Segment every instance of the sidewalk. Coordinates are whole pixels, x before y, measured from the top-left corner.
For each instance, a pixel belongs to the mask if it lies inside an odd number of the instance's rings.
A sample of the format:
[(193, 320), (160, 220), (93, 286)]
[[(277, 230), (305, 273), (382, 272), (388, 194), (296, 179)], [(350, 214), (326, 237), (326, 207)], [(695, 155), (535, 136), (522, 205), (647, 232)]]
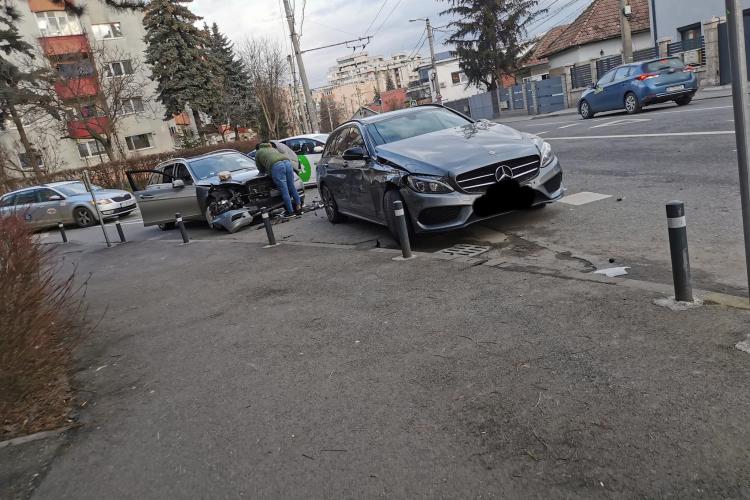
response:
[[(595, 282), (468, 259), (446, 261), (422, 256), (407, 262), (393, 261), (393, 251), (341, 245), (283, 245), (265, 250), (258, 244), (228, 240), (206, 240), (180, 246), (170, 240), (133, 243), (107, 250), (71, 252), (82, 276), (92, 273), (87, 294), (93, 319), (105, 315), (98, 331), (81, 349), (78, 377), (81, 429), (68, 434), (35, 493), (35, 498), (338, 498), (342, 497), (449, 498), (484, 496), (505, 498), (740, 497), (750, 495), (748, 435), (750, 355), (732, 348), (748, 334), (747, 312), (712, 305), (677, 313), (652, 304), (659, 294), (608, 282)], [(0, 471), (10, 455), (0, 448)]]

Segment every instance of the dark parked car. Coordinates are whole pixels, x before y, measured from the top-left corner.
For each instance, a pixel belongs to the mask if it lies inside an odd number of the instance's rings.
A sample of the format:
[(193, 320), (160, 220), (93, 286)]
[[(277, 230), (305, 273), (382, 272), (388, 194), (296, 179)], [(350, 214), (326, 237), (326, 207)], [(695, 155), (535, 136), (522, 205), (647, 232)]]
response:
[[(283, 206), (282, 198), (269, 174), (260, 171), (253, 160), (235, 150), (222, 150), (191, 158), (175, 158), (157, 165), (154, 169), (128, 171), (127, 175), (141, 213), (145, 226), (158, 225), (163, 229), (174, 228), (175, 213), (180, 213), (185, 220), (205, 220), (212, 228), (222, 228), (232, 233), (253, 222), (260, 213), (261, 208), (275, 209)], [(299, 179), (295, 179), (295, 186), (304, 200), (304, 189)], [(146, 180), (145, 185), (139, 185), (138, 178)]]
[(583, 93), (578, 105), (579, 114), (585, 119), (593, 118), (596, 113), (624, 109), (630, 114), (639, 113), (643, 106), (670, 101), (674, 101), (679, 105), (688, 105), (698, 89), (698, 82), (693, 67), (685, 65), (677, 56), (623, 65), (608, 72), (594, 85)]
[(476, 122), (451, 109), (436, 105), (426, 105), (350, 121), (337, 128), (330, 136), (317, 169), (319, 190), (330, 222), (337, 223), (347, 215), (388, 226), (396, 235), (393, 202), (399, 200), (404, 203), (410, 228), (414, 233), (443, 231), (460, 228), (498, 214), (477, 214), (474, 204), (496, 185), (511, 183), (525, 190), (528, 200), (527, 206), (541, 206), (561, 198), (564, 193), (561, 168), (549, 144), (538, 137), (487, 121)]

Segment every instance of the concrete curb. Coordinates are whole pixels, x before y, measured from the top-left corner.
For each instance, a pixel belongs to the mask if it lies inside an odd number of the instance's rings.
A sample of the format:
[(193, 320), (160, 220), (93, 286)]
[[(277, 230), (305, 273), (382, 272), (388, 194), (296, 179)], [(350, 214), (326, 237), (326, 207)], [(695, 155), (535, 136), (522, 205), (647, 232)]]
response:
[(53, 430), (40, 432), (24, 436), (17, 437), (6, 441), (0, 442), (0, 449), (10, 446), (14, 446), (47, 438), (59, 435), (74, 427), (73, 425), (69, 425)]

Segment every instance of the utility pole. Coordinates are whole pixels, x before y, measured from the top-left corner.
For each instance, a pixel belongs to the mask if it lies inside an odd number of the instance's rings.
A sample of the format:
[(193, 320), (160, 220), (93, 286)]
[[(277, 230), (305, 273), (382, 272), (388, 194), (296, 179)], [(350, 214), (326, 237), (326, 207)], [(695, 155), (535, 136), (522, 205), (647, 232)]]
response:
[(293, 81), (293, 90), (292, 97), (295, 108), (298, 115), (301, 119), (300, 121), (302, 126), (303, 132), (307, 134), (312, 132), (310, 129), (311, 123), (307, 120), (304, 119), (305, 115), (299, 107), (301, 100), (299, 99), (298, 86), (296, 71), (291, 55), (288, 55), (287, 58), (291, 70)]
[(285, 10), (289, 27), (292, 43), (296, 58), (297, 63), (304, 92), (305, 101), (305, 105), (310, 124), (313, 132), (319, 131), (319, 127), (318, 118), (304, 65), (299, 44), (299, 38), (296, 32), (293, 12), (290, 7), (289, 0), (283, 0)]
[(750, 140), (748, 127), (750, 119), (748, 92), (747, 67), (745, 44), (744, 21), (742, 1), (734, 0), (725, 0), (729, 38), (730, 63), (732, 82), (732, 90), (739, 174), (741, 203), (742, 210), (747, 276), (750, 285), (750, 160), (748, 156), (750, 152)]
[(633, 52), (632, 35), (630, 23), (630, 17), (632, 12), (631, 7), (628, 2), (630, 0), (620, 0), (620, 13), (621, 35), (623, 46), (623, 63), (626, 64), (633, 61)]
[(442, 104), (442, 97), (440, 91), (440, 83), (438, 77), (435, 57), (434, 44), (433, 29), (431, 24), (429, 18), (419, 18), (410, 20), (410, 22), (421, 20), (426, 21), (426, 28), (429, 44), (430, 53), (433, 72), (433, 78), (436, 90), (434, 99), (438, 104)]

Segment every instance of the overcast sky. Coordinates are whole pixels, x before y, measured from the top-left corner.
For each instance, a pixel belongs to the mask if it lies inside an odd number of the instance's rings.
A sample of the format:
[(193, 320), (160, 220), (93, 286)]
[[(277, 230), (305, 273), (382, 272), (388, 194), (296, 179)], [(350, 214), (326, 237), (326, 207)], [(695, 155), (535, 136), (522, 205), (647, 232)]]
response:
[[(424, 28), (424, 22), (409, 23), (409, 19), (429, 16), (434, 27), (447, 25), (450, 19), (438, 14), (451, 4), (444, 0), (289, 0), (294, 7), (298, 28), (302, 20), (302, 13), (304, 4), (304, 20), (301, 30), (301, 45), (303, 50), (356, 38), (366, 34), (375, 35), (365, 50), (371, 55), (383, 55), (387, 57), (401, 51), (410, 53), (416, 49)], [(282, 43), (286, 53), (291, 53), (286, 20), (282, 17), (283, 7), (282, 0), (194, 0), (190, 8), (208, 23), (216, 22), (222, 31), (233, 41), (238, 44), (248, 37), (269, 36)], [(569, 22), (589, 4), (592, 0), (540, 0), (540, 7), (550, 6), (550, 12), (533, 26), (532, 33), (544, 32), (554, 25)], [(303, 55), (311, 86), (317, 87), (325, 84), (327, 69), (336, 64), (336, 59), (352, 53), (352, 48), (340, 47), (311, 52)], [(443, 43), (448, 33), (436, 31), (436, 51), (449, 50)], [(428, 54), (428, 46), (425, 42), (420, 51), (424, 56)]]

